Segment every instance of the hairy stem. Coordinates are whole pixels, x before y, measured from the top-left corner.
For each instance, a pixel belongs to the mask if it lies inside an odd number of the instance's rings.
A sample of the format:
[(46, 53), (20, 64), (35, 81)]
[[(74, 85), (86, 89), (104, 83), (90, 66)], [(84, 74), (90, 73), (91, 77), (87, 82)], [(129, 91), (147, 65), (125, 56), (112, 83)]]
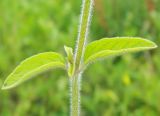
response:
[(79, 29), (78, 42), (76, 46), (75, 60), (75, 64), (76, 70), (80, 68), (79, 67), (82, 61), (83, 57), (83, 52), (85, 47), (86, 39), (88, 34), (88, 30), (91, 19), (91, 15), (93, 3), (93, 0), (82, 0), (83, 2), (81, 14), (80, 26)]
[(76, 75), (78, 76), (75, 76), (71, 78), (70, 79), (70, 89), (71, 95), (70, 93), (71, 101), (71, 112), (70, 110), (71, 116), (80, 116), (80, 83), (81, 75)]
[(82, 11), (81, 17), (79, 30), (78, 41), (76, 46), (76, 50), (75, 54), (74, 61), (75, 66), (73, 75), (70, 79), (70, 87), (71, 97), (70, 95), (71, 99), (71, 116), (80, 116), (80, 81), (81, 77), (80, 66), (82, 62), (85, 46), (86, 40), (88, 34), (88, 30), (89, 24), (91, 20), (91, 13), (93, 4), (93, 0), (82, 0), (83, 2), (82, 9), (81, 13)]

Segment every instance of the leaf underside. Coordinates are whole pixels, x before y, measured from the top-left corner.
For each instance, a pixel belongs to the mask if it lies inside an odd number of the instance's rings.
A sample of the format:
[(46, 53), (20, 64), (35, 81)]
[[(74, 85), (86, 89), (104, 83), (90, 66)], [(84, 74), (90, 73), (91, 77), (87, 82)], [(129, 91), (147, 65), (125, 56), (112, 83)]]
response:
[(37, 55), (35, 55), (25, 60), (21, 63), (17, 67), (7, 78), (5, 81), (3, 86), (2, 89), (8, 89), (14, 87), (31, 78), (45, 71), (55, 68), (65, 68), (65, 65), (63, 56), (57, 53), (53, 52), (47, 52), (45, 53), (41, 53)]
[(105, 38), (89, 43), (86, 47), (84, 55), (84, 63), (85, 65), (94, 61), (98, 59), (104, 58), (112, 56), (116, 56), (121, 55), (125, 53), (136, 52), (145, 50), (152, 49), (157, 47), (156, 44), (151, 41), (144, 39), (136, 37), (117, 37), (113, 38)]

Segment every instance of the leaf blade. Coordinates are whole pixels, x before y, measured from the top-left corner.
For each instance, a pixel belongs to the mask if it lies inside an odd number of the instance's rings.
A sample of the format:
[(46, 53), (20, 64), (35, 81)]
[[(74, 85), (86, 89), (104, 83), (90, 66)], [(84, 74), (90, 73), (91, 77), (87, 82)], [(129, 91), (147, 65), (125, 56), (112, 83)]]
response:
[(86, 46), (86, 47), (84, 55), (84, 64), (87, 64), (101, 58), (112, 56), (124, 54), (124, 53), (135, 52), (151, 49), (153, 49), (157, 47), (157, 45), (151, 41), (144, 39), (136, 37), (117, 37), (113, 38), (105, 38), (92, 42)]
[(33, 56), (29, 58), (28, 58), (19, 64), (16, 68), (7, 78), (4, 83), (2, 87), (2, 89), (9, 89), (15, 87), (25, 81), (41, 73), (53, 68), (65, 68), (65, 62), (63, 56), (57, 53), (53, 52), (47, 52), (45, 53), (41, 53)]

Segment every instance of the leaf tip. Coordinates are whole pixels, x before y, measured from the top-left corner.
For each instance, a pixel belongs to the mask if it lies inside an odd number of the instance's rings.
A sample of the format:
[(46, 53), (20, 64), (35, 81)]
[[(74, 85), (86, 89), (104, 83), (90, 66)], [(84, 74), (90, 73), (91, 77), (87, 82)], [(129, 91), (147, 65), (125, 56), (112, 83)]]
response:
[(158, 45), (154, 43), (154, 48), (157, 48), (158, 46)]
[(3, 84), (1, 88), (1, 90), (7, 90), (15, 87), (19, 84), (18, 83), (10, 84), (8, 83), (8, 79), (6, 79)]
[(148, 41), (151, 45), (151, 46), (153, 49), (158, 47), (158, 46), (155, 42), (148, 40)]
[(5, 90), (8, 89), (7, 84), (5, 82), (1, 88), (1, 90)]
[(146, 42), (146, 46), (145, 47), (149, 49), (154, 49), (158, 47), (158, 45), (154, 42), (150, 40), (138, 37), (136, 38), (140, 40), (142, 40), (145, 44)]
[(156, 43), (150, 40), (138, 37), (140, 38), (137, 39), (140, 39), (149, 44), (150, 44), (150, 47), (153, 48), (157, 48), (158, 47)]
[(7, 85), (5, 82), (1, 88), (1, 90), (7, 90), (13, 88), (17, 86), (16, 84), (12, 85)]
[(153, 49), (156, 49), (158, 46), (156, 43), (152, 42), (152, 46), (149, 48)]

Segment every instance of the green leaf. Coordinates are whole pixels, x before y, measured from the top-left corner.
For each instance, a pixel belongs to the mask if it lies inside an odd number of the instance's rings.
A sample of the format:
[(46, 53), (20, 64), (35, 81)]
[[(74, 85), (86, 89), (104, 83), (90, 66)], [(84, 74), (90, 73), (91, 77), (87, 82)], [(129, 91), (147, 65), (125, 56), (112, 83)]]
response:
[(136, 37), (116, 37), (114, 38), (105, 38), (89, 43), (86, 47), (84, 57), (84, 63), (87, 64), (101, 58), (113, 56), (121, 55), (125, 53), (134, 52), (156, 48), (157, 46), (156, 44), (148, 40)]
[(65, 64), (63, 56), (57, 53), (53, 52), (48, 52), (44, 53), (41, 53), (37, 55), (31, 57), (25, 60), (18, 66), (17, 67), (7, 78), (5, 81), (3, 86), (2, 89), (8, 89), (14, 87), (31, 78), (41, 73), (50, 69), (57, 68), (65, 68)]
[(72, 77), (75, 67), (74, 62), (73, 49), (70, 47), (64, 46), (65, 51), (67, 55), (67, 59), (68, 63), (67, 66), (68, 76), (71, 77)]
[(70, 63), (73, 63), (74, 59), (73, 58), (73, 49), (71, 47), (65, 46), (64, 47), (65, 51), (67, 55), (67, 58)]

